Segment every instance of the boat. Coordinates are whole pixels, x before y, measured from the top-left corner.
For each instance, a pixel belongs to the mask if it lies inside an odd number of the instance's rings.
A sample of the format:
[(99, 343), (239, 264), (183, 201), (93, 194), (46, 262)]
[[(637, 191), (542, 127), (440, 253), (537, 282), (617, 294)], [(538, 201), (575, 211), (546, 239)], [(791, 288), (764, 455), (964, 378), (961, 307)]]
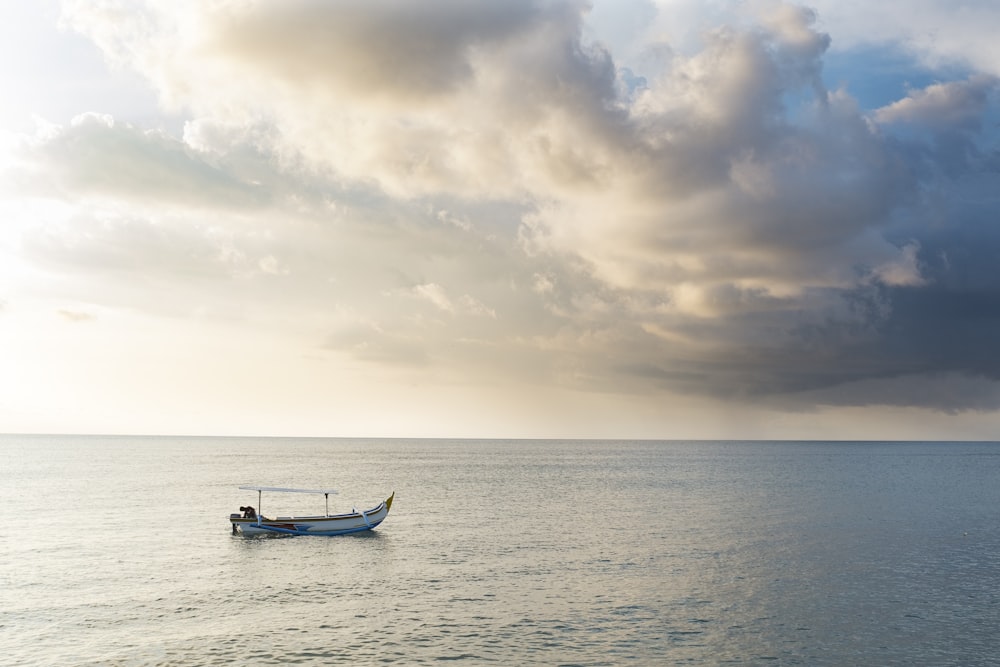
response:
[[(303, 489), (255, 486), (240, 486), (240, 490), (258, 491), (258, 507), (240, 506), (240, 513), (232, 513), (229, 517), (234, 535), (307, 535), (334, 536), (373, 530), (387, 517), (394, 498), (394, 491), (388, 498), (371, 509), (363, 510), (352, 509), (351, 513), (329, 514), (329, 496), (338, 493), (332, 489)], [(306, 516), (280, 516), (273, 518), (264, 517), (262, 510), (262, 495), (265, 491), (271, 493), (290, 493), (323, 494), (326, 500), (326, 511), (324, 515)]]

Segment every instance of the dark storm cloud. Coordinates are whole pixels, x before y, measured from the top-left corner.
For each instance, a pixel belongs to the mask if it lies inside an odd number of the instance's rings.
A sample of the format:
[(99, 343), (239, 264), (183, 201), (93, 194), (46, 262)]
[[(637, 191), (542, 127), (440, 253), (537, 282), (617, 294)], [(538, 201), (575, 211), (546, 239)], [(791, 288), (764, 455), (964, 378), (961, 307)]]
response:
[(922, 200), (903, 206), (905, 237), (911, 245), (921, 281), (907, 285), (888, 285), (873, 277), (865, 286), (823, 289), (769, 307), (726, 308), (730, 315), (718, 321), (681, 323), (677, 328), (693, 338), (714, 342), (703, 351), (691, 345), (679, 356), (675, 349), (645, 348), (645, 366), (637, 362), (626, 370), (668, 386), (730, 398), (793, 406), (815, 404), (860, 406), (869, 405), (916, 406), (953, 412), (1000, 409), (1000, 360), (994, 351), (1000, 336), (1000, 194), (1000, 173), (975, 168), (984, 163), (972, 158), (954, 181), (942, 182), (940, 175), (934, 177), (932, 198), (947, 197), (947, 202)]

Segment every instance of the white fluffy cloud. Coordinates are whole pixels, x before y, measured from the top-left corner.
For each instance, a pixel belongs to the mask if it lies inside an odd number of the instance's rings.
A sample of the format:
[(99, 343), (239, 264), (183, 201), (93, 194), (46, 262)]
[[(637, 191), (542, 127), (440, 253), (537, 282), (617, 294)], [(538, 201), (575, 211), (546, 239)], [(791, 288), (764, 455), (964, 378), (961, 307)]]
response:
[(906, 97), (876, 111), (873, 118), (880, 123), (908, 123), (935, 128), (978, 129), (990, 102), (990, 95), (996, 91), (1000, 80), (996, 77), (980, 74), (968, 80), (933, 84), (924, 89), (914, 90)]

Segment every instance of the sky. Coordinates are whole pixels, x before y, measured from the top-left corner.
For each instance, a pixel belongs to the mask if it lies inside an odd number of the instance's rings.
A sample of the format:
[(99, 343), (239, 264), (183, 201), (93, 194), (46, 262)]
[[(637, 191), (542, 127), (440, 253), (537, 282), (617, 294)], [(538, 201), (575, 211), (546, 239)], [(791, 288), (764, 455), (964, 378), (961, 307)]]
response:
[(0, 432), (385, 437), (740, 439), (1000, 439), (1000, 41), (1000, 5), (991, 0), (911, 0), (907, 2), (703, 0), (174, 0), (41, 0), (0, 7)]

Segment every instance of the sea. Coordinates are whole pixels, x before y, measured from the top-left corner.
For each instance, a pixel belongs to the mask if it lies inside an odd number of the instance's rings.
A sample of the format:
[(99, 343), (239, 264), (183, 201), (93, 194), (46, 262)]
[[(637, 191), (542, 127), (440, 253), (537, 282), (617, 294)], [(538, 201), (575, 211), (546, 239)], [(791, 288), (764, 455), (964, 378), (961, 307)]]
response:
[[(583, 666), (639, 665), (1000, 665), (1000, 444), (973, 442), (838, 442), (213, 438), (208, 437), (0, 436), (0, 665), (550, 665)], [(375, 531), (339, 537), (233, 536), (227, 517), (259, 497), (241, 485), (334, 489), (330, 512), (372, 507), (395, 491), (391, 513)], [(325, 512), (323, 496), (264, 493), (259, 510), (265, 515)]]

